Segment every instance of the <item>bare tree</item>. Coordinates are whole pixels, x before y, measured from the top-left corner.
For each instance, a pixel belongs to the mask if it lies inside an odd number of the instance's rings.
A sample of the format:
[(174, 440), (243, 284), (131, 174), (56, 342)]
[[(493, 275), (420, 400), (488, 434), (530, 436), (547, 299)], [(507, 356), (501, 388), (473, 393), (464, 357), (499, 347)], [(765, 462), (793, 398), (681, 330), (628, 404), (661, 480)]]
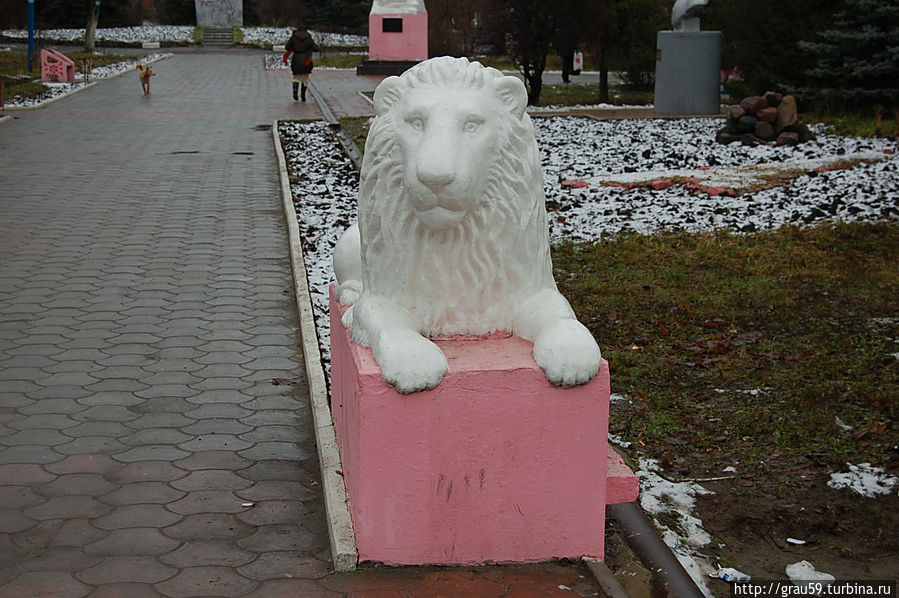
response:
[(100, 10), (101, 0), (91, 0), (90, 11), (85, 31), (84, 46), (86, 52), (93, 53), (95, 50), (95, 46), (96, 30), (98, 26)]

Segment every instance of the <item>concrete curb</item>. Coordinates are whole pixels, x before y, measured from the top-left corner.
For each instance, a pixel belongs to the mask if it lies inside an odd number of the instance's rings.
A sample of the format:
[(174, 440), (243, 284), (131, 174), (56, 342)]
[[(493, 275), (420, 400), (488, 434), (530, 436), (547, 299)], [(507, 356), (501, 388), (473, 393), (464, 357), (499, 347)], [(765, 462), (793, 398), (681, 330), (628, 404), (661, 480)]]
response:
[(339, 572), (356, 570), (357, 556), (354, 531), (348, 507), (346, 490), (341, 473), (342, 469), (333, 422), (328, 401), (328, 394), (318, 341), (299, 234), (299, 228), (292, 197), (285, 159), (278, 132), (279, 124), (277, 119), (273, 125), (273, 141), (278, 164), (279, 179), (285, 218), (287, 223), (290, 257), (293, 273), (304, 355), (314, 423), (330, 543), (334, 568)]

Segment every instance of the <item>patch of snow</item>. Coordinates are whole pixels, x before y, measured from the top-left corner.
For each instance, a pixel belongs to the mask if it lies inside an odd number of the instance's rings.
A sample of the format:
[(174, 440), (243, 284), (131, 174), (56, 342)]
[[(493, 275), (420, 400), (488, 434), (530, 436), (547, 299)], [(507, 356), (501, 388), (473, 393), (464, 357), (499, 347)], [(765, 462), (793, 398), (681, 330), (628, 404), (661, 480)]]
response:
[(639, 498), (641, 506), (645, 512), (655, 515), (667, 515), (675, 519), (674, 530), (657, 519), (655, 524), (665, 542), (705, 596), (712, 596), (705, 582), (705, 576), (712, 574), (717, 570), (698, 550), (711, 543), (712, 537), (702, 528), (702, 521), (692, 514), (695, 507), (695, 496), (714, 493), (694, 482), (672, 482), (662, 477), (659, 473), (661, 469), (657, 461), (640, 457), (637, 474), (639, 478), (640, 492)]
[(824, 585), (828, 585), (835, 581), (835, 577), (829, 574), (817, 571), (812, 563), (804, 560), (786, 566), (785, 571), (786, 575), (794, 585), (804, 589), (803, 595), (821, 595)]
[(837, 489), (848, 488), (860, 495), (871, 498), (881, 495), (890, 494), (899, 483), (899, 478), (886, 473), (883, 468), (873, 466), (869, 463), (862, 463), (855, 465), (846, 463), (850, 470), (845, 473), (832, 473), (827, 485), (832, 488)]
[[(97, 28), (96, 39), (101, 42), (134, 44), (149, 41), (184, 43), (192, 43), (195, 27), (187, 26), (146, 25), (129, 27)], [(293, 29), (288, 27), (242, 27), (244, 43), (250, 45), (283, 45), (290, 37)], [(368, 48), (368, 37), (363, 35), (309, 31), (318, 45), (324, 49), (337, 47), (344, 48)], [(35, 34), (42, 40), (67, 43), (84, 42), (85, 28), (38, 29)], [(22, 29), (0, 30), (0, 36), (16, 40), (27, 40), (29, 31)]]
[(727, 473), (734, 473), (738, 472), (735, 466), (728, 466), (724, 468), (723, 467), (722, 472)]
[[(144, 26), (103, 28), (96, 29), (96, 38), (97, 42), (122, 43), (140, 43), (146, 41), (172, 42), (183, 43), (192, 41), (195, 27), (191, 26), (177, 26), (148, 25)], [(71, 28), (69, 29), (42, 29), (35, 32), (36, 36), (45, 41), (68, 42), (84, 42), (85, 28)], [(0, 31), (0, 35), (12, 39), (28, 39), (28, 31), (21, 29)]]
[(612, 434), (608, 434), (608, 441), (623, 448), (628, 448), (632, 446), (633, 442), (624, 441), (620, 436)]

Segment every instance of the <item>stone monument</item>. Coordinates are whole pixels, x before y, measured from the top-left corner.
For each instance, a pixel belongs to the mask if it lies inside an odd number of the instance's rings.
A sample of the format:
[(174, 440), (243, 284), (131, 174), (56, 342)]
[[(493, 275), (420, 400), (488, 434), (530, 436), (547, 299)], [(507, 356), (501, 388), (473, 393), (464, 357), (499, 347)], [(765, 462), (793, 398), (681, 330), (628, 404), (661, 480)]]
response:
[(374, 0), (369, 16), (369, 59), (363, 62), (357, 69), (357, 74), (383, 74), (398, 75), (418, 62), (428, 58), (428, 16), (423, 0)]
[(606, 502), (634, 500), (637, 480), (607, 447), (609, 371), (590, 332), (578, 320), (552, 278), (541, 164), (533, 126), (526, 111), (527, 95), (522, 81), (463, 58), (441, 57), (422, 62), (399, 77), (386, 78), (375, 91), (375, 118), (369, 132), (360, 180), (359, 221), (339, 241), (333, 260), (338, 283), (332, 286), (332, 410), (360, 559), (398, 564), (464, 564), (536, 561), (562, 557), (602, 556)]
[(217, 28), (225, 28), (243, 25), (243, 0), (195, 0), (196, 17), (198, 26)]
[(701, 31), (699, 15), (709, 0), (677, 0), (672, 10), (673, 31), (660, 31), (657, 35), (657, 55), (655, 89), (655, 109), (657, 113), (685, 115), (696, 114), (716, 114), (720, 112), (720, 89), (721, 33), (714, 31)]

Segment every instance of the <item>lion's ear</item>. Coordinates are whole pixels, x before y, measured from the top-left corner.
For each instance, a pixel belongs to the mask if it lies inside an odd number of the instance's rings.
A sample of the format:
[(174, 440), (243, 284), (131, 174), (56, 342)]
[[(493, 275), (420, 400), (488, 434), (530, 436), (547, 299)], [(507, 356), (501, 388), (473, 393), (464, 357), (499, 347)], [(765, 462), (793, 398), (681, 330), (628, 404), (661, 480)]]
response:
[(401, 97), (401, 89), (404, 83), (399, 76), (390, 76), (382, 81), (377, 87), (374, 94), (373, 104), (376, 115), (380, 116), (386, 113), (391, 108), (398, 103)]
[(518, 118), (522, 116), (527, 105), (527, 93), (524, 85), (519, 78), (511, 76), (504, 76), (494, 80), (494, 85), (498, 96), (507, 109)]

